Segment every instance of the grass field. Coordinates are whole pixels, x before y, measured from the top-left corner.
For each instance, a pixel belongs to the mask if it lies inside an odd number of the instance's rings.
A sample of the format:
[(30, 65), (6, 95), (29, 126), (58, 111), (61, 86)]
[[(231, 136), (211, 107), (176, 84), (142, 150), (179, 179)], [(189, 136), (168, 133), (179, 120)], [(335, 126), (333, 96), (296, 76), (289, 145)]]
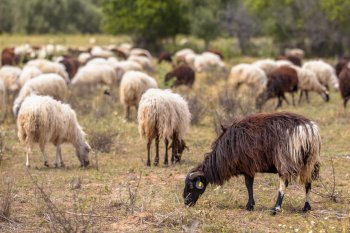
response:
[[(86, 169), (79, 167), (79, 162), (71, 145), (63, 145), (62, 152), (66, 167), (57, 169), (53, 167), (55, 149), (52, 145), (48, 146), (50, 168), (44, 167), (39, 149), (36, 147), (31, 158), (31, 167), (28, 171), (25, 166), (25, 147), (20, 144), (16, 135), (16, 124), (11, 115), (0, 126), (1, 140), (5, 149), (1, 152), (0, 177), (0, 212), (10, 198), (6, 197), (8, 183), (12, 184), (12, 195), (11, 214), (8, 220), (0, 221), (0, 232), (67, 232), (76, 230), (90, 232), (350, 232), (350, 113), (345, 112), (338, 92), (332, 91), (330, 103), (324, 103), (319, 95), (312, 94), (310, 104), (303, 103), (295, 107), (284, 105), (281, 110), (299, 113), (317, 122), (321, 130), (322, 142), (322, 156), (321, 180), (314, 183), (311, 201), (312, 211), (308, 213), (301, 212), (304, 202), (304, 188), (294, 182), (287, 188), (281, 213), (273, 217), (269, 211), (277, 199), (278, 175), (260, 174), (256, 177), (254, 186), (256, 206), (253, 212), (246, 212), (247, 193), (243, 177), (233, 178), (221, 187), (209, 186), (194, 208), (186, 208), (183, 203), (182, 194), (185, 176), (190, 168), (202, 161), (204, 153), (209, 152), (211, 144), (216, 137), (214, 118), (215, 110), (222, 108), (218, 104), (218, 95), (224, 90), (226, 77), (222, 74), (199, 74), (193, 89), (180, 88), (175, 90), (190, 99), (197, 97), (200, 105), (204, 108), (199, 114), (200, 122), (192, 126), (186, 138), (190, 150), (184, 152), (182, 164), (154, 167), (146, 167), (146, 143), (139, 138), (135, 116), (133, 111), (133, 122), (124, 122), (122, 107), (118, 100), (117, 90), (111, 97), (103, 96), (101, 88), (84, 97), (76, 96), (76, 90), (72, 90), (68, 101), (76, 111), (79, 121), (88, 135), (88, 140), (95, 148), (90, 158), (91, 166)], [(247, 100), (234, 113), (235, 117), (255, 112), (251, 101)], [(166, 71), (171, 69), (169, 64), (161, 64), (153, 75), (163, 88), (162, 77)], [(264, 107), (264, 111), (272, 111), (276, 100), (272, 100)], [(251, 58), (237, 58), (228, 62), (228, 66)], [(2, 47), (7, 39), (0, 37)], [(25, 41), (31, 42), (30, 37), (20, 40)]]

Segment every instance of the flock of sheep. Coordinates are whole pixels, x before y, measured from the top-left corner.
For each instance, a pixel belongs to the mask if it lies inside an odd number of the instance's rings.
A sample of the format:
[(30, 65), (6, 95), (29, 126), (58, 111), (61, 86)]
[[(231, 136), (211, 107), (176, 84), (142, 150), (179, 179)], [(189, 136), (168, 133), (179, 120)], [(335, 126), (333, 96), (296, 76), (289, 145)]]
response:
[[(150, 151), (151, 143), (155, 139), (156, 149), (154, 165), (159, 165), (159, 141), (163, 140), (165, 144), (165, 153), (164, 164), (168, 164), (168, 149), (172, 148), (171, 163), (179, 162), (186, 145), (184, 138), (190, 126), (191, 116), (187, 102), (183, 97), (169, 90), (161, 90), (156, 80), (150, 74), (154, 73), (155, 67), (151, 53), (145, 49), (135, 48), (128, 44), (117, 46), (101, 47), (97, 46), (85, 51), (50, 45), (39, 48), (25, 45), (14, 48), (7, 48), (2, 51), (2, 66), (0, 70), (0, 92), (3, 104), (10, 103), (17, 122), (18, 137), (26, 146), (27, 156), (26, 165), (30, 167), (29, 158), (34, 144), (38, 144), (43, 155), (45, 166), (49, 166), (45, 149), (46, 143), (53, 143), (56, 147), (56, 156), (55, 167), (64, 166), (60, 145), (64, 143), (70, 143), (76, 148), (76, 155), (83, 167), (89, 165), (88, 153), (91, 149), (85, 138), (85, 134), (78, 122), (75, 111), (65, 102), (70, 86), (74, 88), (84, 86), (94, 88), (100, 85), (119, 88), (120, 100), (123, 106), (126, 120), (131, 120), (131, 107), (136, 107), (140, 135), (147, 140), (147, 166), (151, 166)], [(273, 144), (256, 150), (261, 151), (284, 151), (290, 155), (295, 167), (284, 167), (281, 163), (287, 158), (276, 158), (277, 154), (262, 158), (250, 149), (251, 155), (246, 155), (261, 164), (267, 163), (265, 167), (257, 167), (254, 172), (245, 166), (247, 162), (232, 162), (230, 156), (234, 152), (229, 148), (213, 148), (215, 155), (205, 157), (208, 161), (193, 175), (193, 170), (187, 177), (184, 197), (186, 203), (193, 204), (204, 191), (208, 183), (222, 183), (230, 177), (244, 173), (249, 194), (247, 209), (251, 210), (255, 203), (250, 192), (255, 172), (283, 172), (284, 178), (281, 182), (281, 187), (286, 187), (290, 179), (299, 176), (304, 177), (308, 199), (311, 188), (312, 174), (318, 174), (319, 147), (320, 141), (317, 125), (301, 116), (287, 114), (281, 115), (258, 115), (252, 120), (253, 124), (268, 119), (267, 125), (260, 130), (264, 133), (274, 130), (291, 135), (285, 139), (271, 138), (280, 142), (275, 149)], [(308, 61), (302, 64), (303, 54), (302, 50), (294, 49), (278, 60), (266, 59), (257, 61), (251, 64), (238, 64), (232, 67), (228, 76), (228, 83), (234, 92), (241, 92), (243, 86), (255, 95), (257, 108), (261, 108), (269, 98), (278, 98), (277, 108), (281, 106), (287, 92), (293, 94), (300, 89), (300, 101), (304, 93), (308, 101), (308, 92), (317, 92), (325, 101), (329, 101), (329, 88), (339, 89), (344, 100), (344, 107), (350, 96), (350, 69), (348, 65), (349, 59), (337, 65), (337, 72), (332, 66), (321, 60)], [(174, 63), (173, 70), (165, 75), (165, 82), (173, 81), (172, 86), (185, 85), (191, 88), (195, 81), (195, 74), (199, 72), (224, 72), (228, 70), (219, 51), (212, 50), (198, 54), (190, 49), (183, 49), (173, 54), (165, 52), (160, 55), (158, 63), (165, 61)], [(227, 140), (230, 144), (217, 141), (220, 145), (245, 148), (245, 142)], [(223, 129), (223, 134), (219, 137), (236, 137), (237, 131)], [(227, 173), (224, 178), (218, 170), (222, 169), (221, 162), (226, 163)], [(263, 144), (271, 137), (261, 137), (255, 139)], [(281, 207), (282, 199), (276, 203), (276, 210)], [(268, 124), (277, 125), (278, 129), (270, 129)], [(307, 199), (304, 210), (311, 208)], [(243, 130), (237, 137), (245, 139)], [(195, 197), (190, 197), (196, 190), (200, 190)], [(310, 139), (305, 139), (305, 134), (314, 136)], [(306, 159), (308, 164), (299, 164)], [(204, 173), (210, 168), (210, 175)], [(108, 88), (104, 94), (110, 94)], [(309, 153), (300, 153), (306, 149)], [(22, 69), (17, 65), (23, 63)], [(287, 133), (283, 129), (290, 129)]]

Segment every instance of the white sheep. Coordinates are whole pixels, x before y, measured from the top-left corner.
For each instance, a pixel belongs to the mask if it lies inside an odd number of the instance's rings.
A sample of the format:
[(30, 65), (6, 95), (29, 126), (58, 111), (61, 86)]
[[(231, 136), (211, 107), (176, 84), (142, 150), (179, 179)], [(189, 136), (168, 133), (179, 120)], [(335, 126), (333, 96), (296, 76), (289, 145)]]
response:
[[(222, 70), (226, 67), (225, 66), (221, 59), (219, 55), (209, 52), (205, 52), (200, 55), (195, 56), (194, 61), (194, 69), (198, 72), (204, 72), (211, 71), (219, 69), (223, 69)], [(186, 59), (187, 60), (189, 56), (192, 56), (187, 54)]]
[(296, 48), (286, 48), (285, 51), (285, 55), (288, 56), (292, 56), (300, 58), (298, 59), (303, 59), (305, 54), (305, 53), (302, 49)]
[(92, 65), (87, 65), (83, 67), (81, 67), (73, 78), (71, 82), (71, 84), (76, 86), (81, 85), (90, 85), (103, 84), (111, 86), (112, 85), (119, 82), (119, 78), (117, 75), (115, 68), (109, 65), (105, 64), (90, 64)]
[(16, 117), (21, 106), (25, 98), (33, 94), (46, 96), (50, 96), (57, 100), (63, 101), (68, 91), (67, 85), (65, 81), (62, 77), (57, 74), (52, 73), (50, 74), (43, 74), (33, 79), (27, 81), (21, 89), (17, 97), (14, 102), (13, 107), (13, 113), (15, 117)]
[(97, 57), (101, 57), (105, 58), (112, 57), (114, 55), (113, 52), (106, 50), (98, 46), (94, 46), (91, 50), (91, 55)]
[(79, 60), (80, 65), (85, 65), (90, 58), (92, 57), (90, 53), (84, 52), (82, 53), (80, 53), (78, 57), (78, 62)]
[(303, 95), (305, 92), (306, 99), (308, 103), (309, 101), (308, 92), (310, 91), (315, 92), (321, 95), (324, 100), (324, 101), (328, 102), (329, 100), (329, 94), (325, 86), (322, 85), (318, 80), (314, 72), (310, 70), (296, 66), (292, 67), (297, 71), (298, 79), (298, 88), (300, 89), (300, 93), (299, 102), (300, 104)]
[(184, 140), (183, 140), (189, 128), (191, 116), (187, 103), (180, 95), (173, 93), (169, 90), (152, 89), (146, 90), (141, 99), (138, 111), (138, 127), (140, 136), (147, 140), (147, 166), (150, 166), (150, 146), (154, 138), (156, 141), (156, 156), (154, 161), (154, 165), (158, 165), (159, 161), (159, 140), (162, 139), (165, 143), (165, 157), (164, 164), (168, 165), (168, 144), (171, 139), (172, 141), (172, 154), (171, 163), (180, 162), (182, 153), (186, 146)]
[(0, 105), (0, 110), (3, 111), (6, 109), (6, 90), (5, 85), (3, 81), (3, 80), (0, 79), (0, 103), (1, 107)]
[(135, 71), (127, 71), (123, 76), (121, 81), (120, 88), (120, 100), (124, 107), (125, 111), (125, 116), (126, 120), (130, 120), (130, 107), (134, 106), (138, 109), (139, 102), (143, 93), (150, 88), (157, 88), (158, 86), (156, 80), (151, 77), (143, 72)]
[(271, 59), (261, 59), (263, 60), (258, 60), (252, 63), (252, 65), (254, 65), (258, 67), (264, 71), (266, 75), (269, 75), (272, 71), (278, 67), (277, 62)]
[(13, 66), (7, 66), (7, 65), (0, 68), (0, 81), (1, 79), (4, 83), (7, 94), (13, 93), (19, 90), (20, 87), (18, 81), (19, 77), (21, 73), (21, 69), (17, 67)]
[(313, 61), (309, 61), (304, 63), (303, 68), (308, 69), (314, 72), (319, 82), (323, 85), (328, 89), (332, 86), (333, 88), (337, 90), (339, 88), (339, 84), (338, 79), (336, 75), (335, 69), (332, 66), (321, 60), (315, 60)]
[(147, 59), (152, 59), (152, 57), (151, 53), (147, 50), (139, 48), (134, 48), (132, 49), (131, 50), (129, 56), (141, 56), (149, 58)]
[(243, 63), (232, 67), (232, 68), (229, 75), (229, 82), (234, 89), (234, 90), (238, 91), (241, 86), (245, 86), (249, 88), (250, 92), (257, 96), (258, 95), (263, 91), (266, 86), (267, 82), (268, 81), (267, 76), (263, 70), (257, 66), (249, 64), (243, 64)]
[(25, 66), (22, 71), (19, 77), (19, 81), (18, 81), (21, 87), (28, 81), (31, 79), (36, 77), (43, 73), (41, 71), (41, 70), (34, 66)]
[(130, 55), (127, 60), (128, 61), (132, 61), (138, 63), (142, 68), (143, 69), (147, 71), (152, 71), (150, 72), (154, 71), (154, 68), (153, 68), (151, 60), (147, 57), (143, 56)]
[(55, 100), (48, 96), (41, 96), (33, 95), (26, 98), (22, 104), (22, 107), (20, 108), (17, 120), (18, 136), (19, 140), (26, 145), (26, 166), (30, 167), (29, 159), (34, 143), (38, 143), (44, 158), (44, 165), (48, 167), (48, 159), (45, 149), (45, 145), (50, 142), (56, 146), (56, 156), (55, 167), (59, 166), (64, 167), (64, 163), (62, 159), (61, 150), (61, 143), (70, 143), (75, 147), (77, 156), (82, 166), (88, 166), (89, 164), (88, 154), (90, 150), (90, 146), (85, 139), (85, 134), (78, 122), (74, 110), (68, 105)]
[(63, 64), (59, 63), (52, 62), (48, 60), (42, 59), (37, 59), (35, 60), (30, 61), (25, 65), (28, 66), (34, 66), (41, 70), (42, 73), (56, 73), (62, 77), (68, 84), (70, 81), (69, 76)]

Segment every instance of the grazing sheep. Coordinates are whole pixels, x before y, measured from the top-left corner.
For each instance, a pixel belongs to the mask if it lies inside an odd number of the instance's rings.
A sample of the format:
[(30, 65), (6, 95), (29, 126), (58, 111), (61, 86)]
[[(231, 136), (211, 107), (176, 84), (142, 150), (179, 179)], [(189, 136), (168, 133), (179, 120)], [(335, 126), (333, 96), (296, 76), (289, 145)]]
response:
[(106, 50), (98, 46), (94, 46), (91, 50), (91, 52), (90, 52), (93, 57), (99, 57), (106, 58), (111, 57), (115, 54), (113, 52)]
[(290, 49), (288, 48), (286, 49), (285, 50), (285, 55), (288, 56), (292, 56), (300, 58), (298, 59), (303, 59), (305, 54), (303, 50), (298, 48), (294, 48)]
[(157, 82), (153, 78), (142, 72), (136, 71), (127, 71), (123, 76), (121, 81), (120, 88), (120, 100), (124, 107), (125, 111), (125, 116), (126, 120), (130, 121), (130, 107), (135, 106), (137, 111), (142, 94), (151, 88), (158, 88)]
[(71, 82), (71, 84), (76, 86), (83, 85), (89, 85), (91, 86), (99, 84), (103, 84), (108, 85), (110, 86), (119, 82), (119, 79), (116, 72), (115, 68), (109, 65), (105, 64), (91, 64), (80, 68), (74, 77)]
[(150, 89), (142, 95), (138, 111), (139, 132), (142, 138), (147, 139), (147, 166), (151, 166), (150, 155), (150, 149), (153, 139), (155, 139), (156, 151), (156, 156), (154, 161), (154, 165), (157, 166), (159, 162), (159, 140), (163, 138), (165, 145), (165, 155), (164, 164), (168, 165), (168, 144), (171, 139), (172, 141), (172, 153), (171, 162), (173, 163), (180, 162), (182, 154), (186, 146), (186, 145), (183, 139), (189, 128), (191, 115), (187, 103), (180, 95), (173, 93), (169, 90)]
[(22, 71), (19, 77), (19, 79), (18, 81), (21, 87), (28, 81), (42, 74), (41, 70), (34, 66), (25, 66)]
[(264, 71), (258, 67), (254, 65), (246, 64), (239, 64), (237, 65), (232, 67), (229, 77), (229, 82), (234, 90), (238, 91), (240, 87), (244, 85), (248, 87), (252, 91), (250, 92), (256, 95), (260, 94), (264, 89), (267, 83), (267, 77)]
[(340, 74), (342, 70), (345, 66), (349, 64), (350, 60), (350, 57), (343, 57), (339, 58), (337, 63), (335, 67), (337, 77), (339, 77)]
[(25, 99), (19, 112), (17, 120), (18, 136), (19, 140), (26, 145), (26, 166), (30, 167), (29, 159), (34, 143), (38, 143), (44, 158), (44, 165), (48, 167), (48, 159), (45, 150), (45, 145), (50, 142), (56, 146), (56, 156), (55, 167), (59, 166), (64, 167), (64, 163), (62, 159), (61, 150), (61, 143), (70, 143), (75, 147), (77, 156), (81, 165), (85, 167), (89, 165), (88, 154), (90, 150), (90, 146), (85, 139), (85, 134), (78, 122), (74, 110), (68, 105), (55, 100), (48, 96), (42, 96), (32, 95)]
[(38, 59), (30, 61), (25, 65), (28, 66), (34, 66), (41, 70), (42, 73), (56, 73), (62, 77), (68, 84), (70, 81), (68, 74), (65, 69), (64, 65), (62, 64), (57, 63), (49, 61), (50, 60), (41, 59)]
[(320, 84), (315, 74), (311, 71), (307, 69), (294, 66), (296, 67), (292, 67), (297, 71), (298, 77), (298, 87), (300, 90), (299, 104), (301, 102), (303, 94), (305, 94), (307, 102), (309, 103), (309, 101), (308, 92), (311, 91), (315, 92), (319, 94), (320, 94), (324, 101), (328, 102), (329, 100), (329, 93), (326, 88), (326, 87)]
[(77, 59), (73, 57), (65, 56), (59, 63), (63, 64), (65, 68), (65, 69), (68, 74), (70, 80), (74, 77), (77, 72), (79, 68), (80, 64), (78, 60), (79, 59)]
[(262, 59), (264, 60), (259, 60), (254, 62), (254, 63), (251, 64), (254, 65), (258, 67), (264, 71), (266, 75), (268, 75), (274, 70), (279, 67), (278, 66), (277, 64), (274, 60), (270, 59)]
[(160, 54), (158, 58), (158, 64), (163, 63), (161, 62), (165, 61), (169, 63), (172, 63), (172, 54), (169, 52), (164, 51), (161, 53)]
[(148, 59), (152, 59), (152, 57), (151, 53), (147, 50), (139, 48), (135, 48), (131, 49), (131, 50), (129, 54), (129, 56), (138, 56), (147, 57)]
[(185, 65), (181, 65), (177, 67), (176, 67), (171, 71), (166, 74), (164, 78), (164, 82), (166, 83), (170, 81), (171, 79), (175, 78), (176, 80), (172, 83), (172, 87), (175, 87), (181, 85), (185, 85), (191, 87), (192, 87), (193, 84), (195, 80), (195, 74), (194, 70), (190, 67)]
[(310, 202), (311, 182), (318, 178), (319, 170), (321, 140), (318, 126), (312, 121), (302, 116), (292, 113), (282, 112), (280, 113), (262, 113), (249, 116), (241, 120), (234, 121), (230, 127), (224, 128), (221, 134), (212, 145), (212, 151), (206, 154), (203, 162), (189, 172), (186, 177), (183, 197), (186, 205), (193, 206), (204, 192), (208, 184), (222, 185), (233, 176), (244, 175), (249, 198), (246, 208), (249, 211), (253, 210), (255, 203), (253, 195), (253, 186), (254, 178), (256, 173), (278, 173), (280, 180), (280, 186), (276, 203), (272, 210), (274, 215), (281, 207), (286, 187), (291, 180), (296, 180), (305, 185), (306, 195), (306, 200), (302, 211), (307, 211), (311, 210)]
[(19, 62), (19, 56), (15, 54), (15, 48), (5, 48), (2, 50), (1, 57), (1, 62), (2, 66), (8, 65), (9, 66), (14, 66), (18, 64)]
[(224, 57), (221, 51), (214, 49), (208, 49), (207, 52), (213, 53), (219, 56), (222, 61), (224, 58)]
[(225, 64), (224, 64), (219, 56), (213, 53), (209, 52), (205, 52), (200, 55), (195, 56), (194, 63), (194, 69), (198, 72), (203, 72), (212, 71), (219, 68), (220, 69), (224, 70), (225, 68)]
[(187, 65), (185, 58), (188, 54), (195, 54), (195, 53), (192, 49), (186, 48), (184, 49), (182, 49), (176, 52), (174, 56), (175, 56), (176, 63), (178, 64), (182, 62), (185, 62)]
[(268, 99), (276, 97), (278, 98), (278, 103), (276, 109), (282, 106), (282, 100), (285, 100), (289, 104), (284, 94), (286, 92), (291, 92), (292, 96), (293, 105), (295, 105), (294, 98), (294, 92), (297, 92), (298, 88), (298, 76), (296, 70), (290, 67), (286, 66), (281, 67), (276, 69), (268, 76), (268, 80), (267, 85), (265, 91), (258, 96), (256, 102), (257, 109), (261, 109), (262, 106)]
[(110, 50), (119, 58), (126, 60), (127, 58), (127, 54), (123, 51), (117, 48), (114, 48)]
[(350, 68), (347, 66), (345, 66), (340, 73), (339, 78), (339, 88), (341, 96), (343, 99), (343, 105), (345, 109), (347, 104), (347, 103), (350, 98)]
[(301, 67), (302, 66), (302, 62), (300, 58), (299, 57), (288, 55), (290, 56), (280, 56), (275, 59), (278, 60), (285, 60), (291, 62), (293, 65)]
[(321, 60), (316, 60), (312, 61), (309, 61), (304, 63), (303, 68), (308, 69), (314, 72), (320, 83), (326, 87), (328, 90), (331, 85), (336, 91), (339, 87), (338, 79), (337, 78), (334, 68), (330, 65)]
[(51, 73), (53, 74), (42, 74), (37, 77), (26, 82), (24, 86), (21, 89), (17, 97), (14, 102), (13, 109), (13, 113), (16, 118), (18, 113), (18, 112), (25, 98), (33, 94), (37, 95), (50, 96), (57, 100), (63, 101), (68, 91), (67, 85), (65, 81), (62, 77), (57, 74)]
[(132, 61), (137, 63), (145, 70), (153, 72), (154, 70), (153, 65), (152, 67), (152, 63), (150, 59), (150, 58), (143, 56), (131, 55), (128, 57), (128, 61)]
[(18, 91), (20, 87), (18, 81), (19, 77), (21, 73), (22, 72), (20, 68), (13, 66), (4, 66), (0, 68), (0, 81), (1, 79), (4, 83), (6, 90), (7, 94), (14, 93)]
[(91, 54), (87, 52), (82, 52), (84, 53), (80, 53), (78, 57), (78, 62), (79, 60), (80, 65), (85, 65), (92, 56)]

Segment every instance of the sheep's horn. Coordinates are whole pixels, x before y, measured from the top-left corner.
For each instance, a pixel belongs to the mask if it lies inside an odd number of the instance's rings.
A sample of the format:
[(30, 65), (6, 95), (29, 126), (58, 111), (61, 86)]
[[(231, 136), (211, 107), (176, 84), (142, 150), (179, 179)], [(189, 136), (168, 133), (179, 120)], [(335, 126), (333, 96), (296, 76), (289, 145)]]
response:
[(204, 176), (204, 173), (201, 171), (196, 171), (189, 174), (189, 179), (193, 180), (195, 178), (199, 176)]

